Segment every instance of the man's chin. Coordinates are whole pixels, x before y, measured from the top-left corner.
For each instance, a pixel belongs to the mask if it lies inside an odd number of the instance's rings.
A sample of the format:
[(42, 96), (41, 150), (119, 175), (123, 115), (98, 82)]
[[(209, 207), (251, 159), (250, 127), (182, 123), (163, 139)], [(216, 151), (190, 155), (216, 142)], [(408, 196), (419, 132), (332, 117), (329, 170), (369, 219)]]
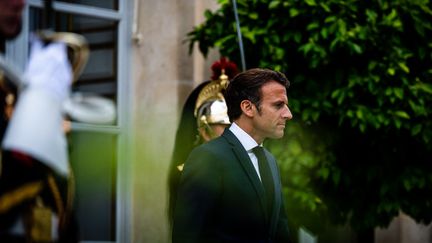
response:
[(278, 132), (274, 134), (273, 134), (272, 138), (275, 139), (279, 139), (283, 137), (284, 135), (284, 131), (280, 131), (282, 132)]

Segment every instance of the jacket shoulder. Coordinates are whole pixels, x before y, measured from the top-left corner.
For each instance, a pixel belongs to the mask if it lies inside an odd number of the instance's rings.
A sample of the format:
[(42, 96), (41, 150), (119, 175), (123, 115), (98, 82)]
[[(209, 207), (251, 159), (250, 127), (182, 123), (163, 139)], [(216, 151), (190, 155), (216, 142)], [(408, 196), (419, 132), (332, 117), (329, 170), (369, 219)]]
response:
[(221, 151), (225, 151), (231, 147), (229, 143), (226, 139), (221, 136), (205, 143), (200, 145), (193, 149), (192, 153), (199, 153), (203, 152), (219, 154)]

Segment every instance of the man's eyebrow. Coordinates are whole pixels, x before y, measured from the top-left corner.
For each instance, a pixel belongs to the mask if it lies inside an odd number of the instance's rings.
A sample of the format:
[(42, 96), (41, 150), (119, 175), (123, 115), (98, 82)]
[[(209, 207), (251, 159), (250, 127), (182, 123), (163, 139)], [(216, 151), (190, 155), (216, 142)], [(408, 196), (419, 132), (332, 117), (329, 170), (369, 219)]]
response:
[(288, 99), (277, 98), (277, 99), (272, 102), (274, 103), (276, 103), (280, 102), (284, 103), (288, 103)]
[(288, 102), (286, 102), (283, 100), (277, 100), (273, 102), (273, 105), (279, 106), (282, 105), (288, 105)]

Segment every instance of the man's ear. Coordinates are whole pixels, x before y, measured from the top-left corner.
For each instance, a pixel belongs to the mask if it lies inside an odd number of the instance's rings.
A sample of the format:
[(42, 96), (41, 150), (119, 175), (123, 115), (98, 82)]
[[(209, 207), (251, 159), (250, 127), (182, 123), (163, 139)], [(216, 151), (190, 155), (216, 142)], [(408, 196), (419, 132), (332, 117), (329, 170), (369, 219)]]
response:
[(240, 106), (242, 110), (243, 114), (244, 114), (249, 117), (253, 117), (254, 116), (255, 108), (254, 104), (251, 101), (247, 100), (243, 100), (240, 104)]

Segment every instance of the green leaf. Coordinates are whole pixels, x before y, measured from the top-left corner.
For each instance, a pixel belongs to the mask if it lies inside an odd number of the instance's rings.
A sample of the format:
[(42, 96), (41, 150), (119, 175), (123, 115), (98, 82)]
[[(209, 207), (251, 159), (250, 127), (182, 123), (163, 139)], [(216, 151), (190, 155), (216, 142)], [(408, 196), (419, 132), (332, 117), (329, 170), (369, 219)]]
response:
[(387, 71), (388, 74), (392, 76), (396, 75), (395, 74), (395, 69), (393, 68), (388, 68)]
[(330, 170), (326, 167), (322, 167), (318, 172), (321, 178), (322, 177), (323, 179), (327, 179), (329, 174), (330, 174)]
[(316, 4), (315, 0), (305, 0), (306, 3), (310, 6), (316, 6)]
[(397, 98), (398, 98), (402, 100), (404, 96), (404, 90), (401, 88), (393, 88), (393, 92)]
[(280, 3), (280, 1), (271, 1), (269, 5), (269, 9), (275, 9), (279, 7)]
[(360, 109), (359, 108), (356, 112), (356, 115), (358, 119), (363, 119), (364, 117), (363, 111)]
[(411, 135), (414, 136), (418, 134), (419, 134), (422, 129), (422, 125), (420, 124), (415, 125), (414, 127), (412, 127), (411, 131)]
[(391, 87), (387, 87), (385, 91), (385, 95), (388, 96), (389, 96), (393, 93), (393, 89)]
[(366, 125), (363, 123), (362, 122), (359, 126), (361, 132), (364, 133), (366, 130)]
[(402, 124), (401, 120), (397, 119), (394, 119), (394, 123), (396, 128), (400, 129), (400, 128)]
[(229, 35), (225, 37), (220, 39), (215, 42), (215, 46), (219, 47), (223, 46), (225, 42), (229, 41), (231, 39), (235, 37), (231, 35)]
[(300, 32), (296, 32), (294, 36), (294, 39), (296, 43), (301, 43), (302, 35)]
[(331, 99), (332, 97), (333, 99), (337, 97), (338, 95), (339, 97), (339, 93), (342, 91), (339, 89), (337, 89), (333, 91), (331, 95)]
[(331, 43), (330, 46), (330, 50), (335, 50), (336, 48), (336, 46), (339, 42), (339, 38), (335, 38)]
[(299, 15), (300, 12), (296, 9), (295, 8), (291, 8), (289, 11), (290, 17), (294, 17), (298, 15)]
[(404, 111), (398, 110), (400, 111), (395, 111), (394, 114), (399, 117), (406, 119), (410, 119), (410, 116)]
[(322, 28), (320, 32), (321, 36), (325, 39), (327, 39), (328, 35), (328, 29), (326, 28)]
[(410, 71), (409, 67), (405, 65), (407, 64), (400, 62), (398, 64), (401, 69), (406, 73), (409, 73)]
[(320, 26), (318, 22), (313, 22), (309, 24), (306, 29), (309, 30), (315, 29), (319, 27)]
[(386, 22), (390, 23), (392, 21), (397, 17), (397, 13), (395, 9), (392, 9), (391, 13), (389, 15), (385, 16), (385, 18)]
[(218, 0), (219, 5), (225, 5), (229, 3), (231, 1), (229, 0)]
[(323, 2), (320, 2), (320, 5), (324, 10), (325, 11), (329, 13), (331, 12), (331, 10), (328, 5)]
[(283, 59), (283, 58), (285, 54), (285, 49), (281, 48), (275, 48), (275, 54), (277, 59)]
[(373, 24), (375, 24), (377, 16), (377, 13), (375, 11), (368, 9), (367, 8), (366, 13), (369, 23), (370, 21)]
[(377, 65), (377, 62), (372, 60), (368, 63), (368, 69), (369, 71), (373, 71)]
[(345, 35), (347, 31), (347, 28), (346, 23), (343, 19), (339, 19), (338, 22), (339, 32), (343, 35)]
[(257, 13), (251, 12), (253, 13), (249, 13), (249, 15), (248, 15), (250, 19), (256, 20), (257, 18), (258, 20), (259, 15), (258, 17), (258, 13)]
[(361, 54), (363, 52), (361, 47), (357, 44), (355, 43), (351, 43), (351, 45), (353, 49), (356, 53)]
[(342, 94), (338, 97), (337, 102), (337, 104), (340, 105), (342, 104), (346, 96), (345, 97), (345, 93), (340, 93)]
[(397, 29), (402, 30), (402, 28), (401, 28), (403, 25), (401, 21), (401, 20), (398, 19), (398, 20), (393, 21), (393, 27), (395, 27)]
[(302, 120), (304, 121), (308, 121), (311, 116), (311, 112), (310, 109), (306, 109), (302, 112), (301, 117), (302, 115)]
[(328, 23), (333, 22), (337, 20), (337, 17), (333, 15), (332, 16), (326, 17), (324, 21), (326, 23)]
[(299, 50), (303, 51), (303, 55), (304, 53), (305, 57), (314, 46), (316, 44), (312, 43), (307, 43), (307, 44), (300, 46)]
[[(249, 40), (253, 43), (257, 42), (256, 41), (255, 36), (255, 32), (250, 31), (241, 31), (243, 32), (243, 36), (244, 38)], [(243, 30), (243, 28), (241, 29)]]
[(417, 87), (421, 90), (430, 94), (432, 94), (432, 84), (426, 83), (420, 83), (422, 84), (418, 84)]

